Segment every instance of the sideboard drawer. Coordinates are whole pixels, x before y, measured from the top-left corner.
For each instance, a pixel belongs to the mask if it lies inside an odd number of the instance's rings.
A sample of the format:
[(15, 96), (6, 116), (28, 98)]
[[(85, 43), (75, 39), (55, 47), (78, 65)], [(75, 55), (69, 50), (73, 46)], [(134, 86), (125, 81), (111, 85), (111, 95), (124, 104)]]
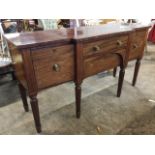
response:
[(146, 39), (146, 29), (144, 32), (144, 30), (142, 31), (138, 31), (134, 32), (133, 36), (132, 37), (130, 52), (129, 56), (129, 60), (136, 59), (134, 58), (142, 57), (144, 50)]
[[(114, 53), (110, 53), (108, 54), (100, 56), (102, 55), (100, 55), (92, 57), (85, 59), (84, 64), (84, 77), (89, 77), (87, 76), (95, 75), (97, 73), (113, 68), (119, 65), (120, 65), (121, 61), (119, 56), (117, 55), (119, 54)], [(122, 52), (125, 52), (125, 50), (122, 50)]]
[(146, 39), (146, 32), (147, 34), (146, 30), (139, 30), (141, 31), (136, 31), (135, 34), (134, 40), (135, 38), (135, 40), (139, 39), (143, 39), (143, 41), (145, 37)]
[(47, 87), (53, 85), (55, 85), (75, 79), (74, 78), (74, 57), (73, 46), (71, 45), (65, 45), (67, 46), (63, 46), (51, 48), (47, 48), (41, 49), (34, 51), (32, 51), (33, 62), (38, 86), (39, 89)]
[(93, 55), (99, 53), (105, 53), (109, 51), (118, 49), (123, 48), (125, 48), (127, 46), (128, 36), (126, 35), (124, 36), (116, 37), (105, 39), (106, 40), (97, 41), (90, 43), (84, 44), (84, 56), (88, 56)]

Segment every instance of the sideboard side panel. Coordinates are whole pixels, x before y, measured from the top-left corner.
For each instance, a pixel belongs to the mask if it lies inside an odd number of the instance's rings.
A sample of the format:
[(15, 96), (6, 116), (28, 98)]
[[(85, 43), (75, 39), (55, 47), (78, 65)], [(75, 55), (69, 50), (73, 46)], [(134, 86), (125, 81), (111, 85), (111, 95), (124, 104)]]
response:
[(37, 95), (38, 89), (37, 82), (36, 80), (34, 68), (32, 60), (31, 53), (30, 49), (23, 49), (22, 52), (22, 54), (24, 66), (25, 75), (27, 83), (28, 90), (29, 96), (33, 96)]
[(24, 67), (22, 55), (20, 50), (16, 48), (13, 44), (9, 43), (8, 44), (12, 60), (13, 68), (14, 68), (16, 77), (19, 82), (26, 88), (27, 88), (26, 78), (25, 76)]

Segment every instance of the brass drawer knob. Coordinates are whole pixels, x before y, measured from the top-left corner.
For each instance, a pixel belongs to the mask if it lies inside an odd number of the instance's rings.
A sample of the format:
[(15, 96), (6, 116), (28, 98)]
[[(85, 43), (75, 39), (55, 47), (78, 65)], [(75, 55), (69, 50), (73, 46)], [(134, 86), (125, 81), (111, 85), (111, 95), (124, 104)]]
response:
[(123, 44), (124, 43), (120, 40), (117, 40), (117, 44), (118, 46), (122, 46)]
[(139, 47), (138, 46), (137, 44), (133, 44), (133, 46), (134, 49)]
[(93, 51), (95, 51), (95, 52), (100, 50), (100, 47), (96, 45), (96, 46), (93, 47)]
[(53, 70), (57, 72), (61, 71), (60, 70), (60, 65), (58, 64), (54, 64), (53, 66)]

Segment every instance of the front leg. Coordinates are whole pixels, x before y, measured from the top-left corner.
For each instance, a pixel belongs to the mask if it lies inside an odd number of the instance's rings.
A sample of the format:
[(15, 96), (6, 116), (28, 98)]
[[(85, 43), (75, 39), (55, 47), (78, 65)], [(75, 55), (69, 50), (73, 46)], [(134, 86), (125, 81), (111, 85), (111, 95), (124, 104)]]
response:
[(76, 117), (79, 118), (80, 118), (81, 110), (81, 84), (79, 84), (75, 83), (75, 88), (76, 102), (75, 100), (76, 104)]
[(28, 112), (29, 110), (27, 99), (26, 90), (23, 86), (22, 84), (18, 83), (18, 85), (21, 97), (22, 98), (23, 106), (25, 110), (25, 112)]
[(117, 97), (120, 97), (122, 89), (124, 78), (125, 72), (125, 68), (123, 67), (120, 68), (119, 77), (118, 86), (117, 93)]
[(38, 101), (36, 97), (37, 96), (30, 96), (30, 101), (32, 109), (34, 119), (37, 132), (40, 133), (41, 131), (40, 115), (39, 112)]
[(113, 77), (116, 77), (117, 72), (117, 68), (116, 66), (113, 70)]
[(15, 72), (13, 71), (11, 72), (12, 80), (17, 80), (16, 75), (15, 77)]
[(132, 84), (132, 86), (135, 86), (137, 79), (139, 71), (140, 66), (141, 64), (141, 60), (139, 59), (137, 59), (135, 66), (134, 74)]

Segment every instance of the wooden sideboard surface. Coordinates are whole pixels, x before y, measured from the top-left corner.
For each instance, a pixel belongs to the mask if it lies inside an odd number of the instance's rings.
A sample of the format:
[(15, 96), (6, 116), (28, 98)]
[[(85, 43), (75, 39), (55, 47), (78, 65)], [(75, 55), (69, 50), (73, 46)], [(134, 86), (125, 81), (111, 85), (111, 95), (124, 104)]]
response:
[(82, 27), (71, 29), (65, 29), (45, 31), (31, 32), (10, 34), (5, 36), (8, 41), (9, 46), (17, 78), (19, 82), (18, 84), (25, 111), (29, 111), (28, 103), (26, 97), (26, 93), (30, 97), (30, 101), (35, 123), (36, 129), (38, 133), (41, 132), (41, 127), (38, 104), (37, 95), (39, 91), (45, 88), (58, 85), (70, 81), (74, 81), (75, 85), (76, 113), (77, 118), (80, 118), (81, 92), (81, 85), (84, 79), (88, 77), (96, 74), (103, 71), (115, 68), (120, 67), (119, 79), (118, 83), (117, 96), (120, 97), (122, 88), (125, 71), (125, 67), (126, 67), (129, 60), (136, 59), (139, 61), (142, 58), (144, 46), (146, 41), (146, 37), (147, 31), (149, 27), (141, 25), (127, 26), (123, 26), (118, 24), (116, 25), (110, 25), (86, 27)]

